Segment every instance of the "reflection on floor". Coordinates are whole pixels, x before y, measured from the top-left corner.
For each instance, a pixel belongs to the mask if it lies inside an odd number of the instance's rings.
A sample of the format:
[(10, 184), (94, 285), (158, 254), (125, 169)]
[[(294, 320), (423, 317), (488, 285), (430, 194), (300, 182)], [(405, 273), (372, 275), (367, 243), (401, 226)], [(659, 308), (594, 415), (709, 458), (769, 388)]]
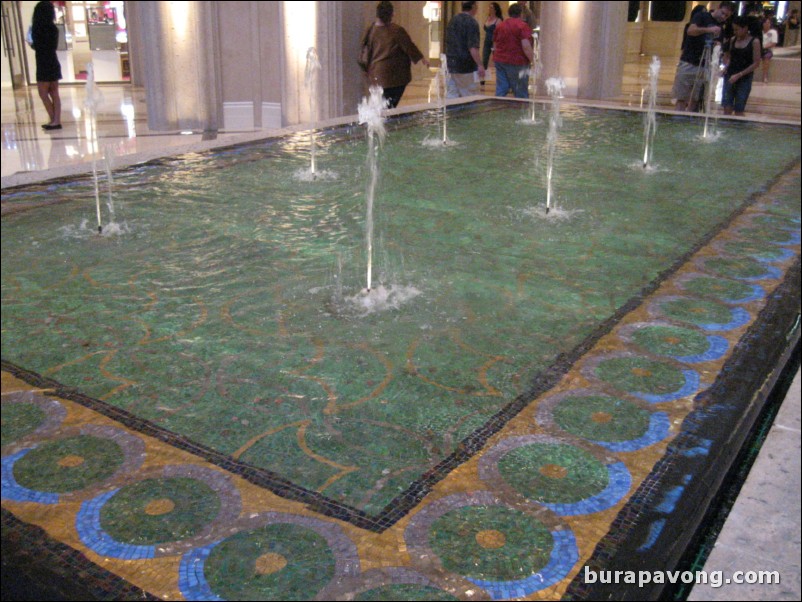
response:
[[(123, 163), (126, 156), (137, 155), (138, 160), (171, 154), (181, 149), (217, 146), (263, 136), (265, 132), (152, 132), (147, 125), (145, 95), (143, 89), (125, 85), (100, 85), (103, 97), (97, 112), (98, 149), (92, 149), (90, 127), (84, 113), (84, 88), (80, 86), (61, 86), (63, 130), (45, 132), (40, 127), (48, 118), (34, 88), (13, 91), (8, 88), (2, 89), (2, 148), (0, 154), (2, 187), (73, 173), (82, 166), (85, 172), (94, 152), (99, 160), (108, 151), (117, 163)], [(749, 118), (759, 120), (779, 119), (798, 123), (800, 118), (800, 85), (754, 83), (747, 112)], [(602, 103), (614, 106), (643, 107), (648, 77), (648, 57), (642, 57), (640, 61), (626, 64), (621, 96)], [(433, 71), (416, 65), (413, 81), (408, 87), (400, 104), (401, 108), (428, 102)], [(658, 87), (658, 106), (660, 110), (671, 110), (670, 90), (674, 71), (673, 65), (662, 65)], [(492, 71), (480, 93), (487, 96), (494, 95), (495, 82)]]

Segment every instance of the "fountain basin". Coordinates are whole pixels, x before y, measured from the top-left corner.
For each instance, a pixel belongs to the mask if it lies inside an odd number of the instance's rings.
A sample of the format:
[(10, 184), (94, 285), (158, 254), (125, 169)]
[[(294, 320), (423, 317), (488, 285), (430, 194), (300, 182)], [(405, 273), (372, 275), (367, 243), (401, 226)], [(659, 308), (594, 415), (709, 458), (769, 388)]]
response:
[[(637, 442), (626, 453), (647, 449), (648, 468), (621, 467), (610, 454), (566, 455), (568, 467), (591, 463), (609, 486), (588, 485), (585, 495), (555, 489), (537, 503), (555, 513), (607, 511), (641, 485), (676, 432), (663, 427), (690, 416), (694, 397), (710, 389), (761, 306), (778, 290), (799, 254), (798, 175), (788, 172), (789, 158), (798, 165), (799, 129), (734, 122), (723, 123), (719, 154), (699, 142), (698, 122), (684, 117), (663, 119), (656, 142), (660, 169), (648, 173), (629, 169), (640, 157), (641, 114), (565, 107), (554, 173), (559, 220), (537, 212), (545, 202), (544, 164), (532, 150), (545, 147), (546, 129), (518, 127), (519, 105), (492, 101), (456, 109), (449, 117), (450, 135), (460, 146), (421, 157), (420, 142), (438, 128), (436, 114), (393, 121), (383, 151), (376, 203), (377, 281), (386, 287), (410, 287), (419, 293), (381, 312), (341, 312), (343, 300), (359, 294), (363, 283), (364, 133), (351, 125), (324, 132), (319, 138), (319, 164), (340, 174), (337, 181), (300, 183), (291, 176), (306, 164), (302, 139), (290, 137), (139, 166), (115, 174), (117, 217), (128, 226), (121, 235), (102, 239), (75, 226), (87, 216), (87, 181), (71, 181), (55, 192), (69, 202), (3, 217), (3, 366), (21, 376), (48, 379), (62, 396), (147, 429), (266, 489), (363, 528), (381, 530), (394, 524), (458, 466), (486, 453), (498, 463), (478, 470), (487, 483), (504, 485), (518, 466), (540, 459), (545, 472), (557, 477), (558, 444), (577, 446), (578, 422), (605, 423), (609, 398), (624, 397), (638, 417), (625, 429), (592, 436)], [(715, 300), (715, 288), (703, 290), (703, 304), (650, 303), (678, 272), (721, 231), (790, 249), (761, 275), (764, 295), (746, 309)], [(653, 312), (657, 321), (684, 321), (694, 331), (715, 323), (732, 349), (701, 370), (647, 351), (647, 363), (616, 337), (616, 325), (635, 312), (640, 323)], [(596, 409), (588, 417), (560, 418), (546, 410), (564, 402), (551, 390), (572, 378), (585, 392), (571, 403)], [(520, 419), (533, 432), (499, 450), (495, 436)], [(36, 185), (11, 191), (13, 202), (28, 203), (46, 189)], [(421, 514), (409, 534), (446, 516), (438, 506)], [(787, 191), (762, 198), (782, 178), (791, 178)], [(725, 284), (741, 277), (736, 268), (714, 276)], [(747, 171), (742, 161), (765, 152)], [(706, 357), (702, 348), (679, 357)]]

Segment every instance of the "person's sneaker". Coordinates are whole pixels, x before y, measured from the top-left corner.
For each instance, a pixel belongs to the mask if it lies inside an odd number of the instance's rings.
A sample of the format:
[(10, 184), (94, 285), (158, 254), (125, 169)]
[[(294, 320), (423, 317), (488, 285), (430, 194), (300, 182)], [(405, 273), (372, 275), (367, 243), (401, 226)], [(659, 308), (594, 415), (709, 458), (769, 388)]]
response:
[(43, 129), (48, 130), (58, 130), (62, 129), (62, 125), (60, 124), (46, 124), (42, 126)]

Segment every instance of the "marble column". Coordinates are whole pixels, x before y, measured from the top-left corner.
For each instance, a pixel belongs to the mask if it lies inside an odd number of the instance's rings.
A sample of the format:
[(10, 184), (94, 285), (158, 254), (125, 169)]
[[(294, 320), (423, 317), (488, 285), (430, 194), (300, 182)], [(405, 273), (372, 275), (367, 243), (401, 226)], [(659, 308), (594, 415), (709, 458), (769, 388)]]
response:
[(158, 131), (183, 130), (218, 130), (221, 115), (220, 90), (220, 47), (216, 27), (218, 2), (187, 1), (183, 2), (130, 2), (127, 8), (135, 25), (134, 40), (139, 56), (137, 64), (145, 85), (149, 128)]
[(620, 95), (626, 47), (626, 30), (628, 2), (622, 1), (590, 2), (564, 1), (564, 2), (542, 2), (540, 45), (542, 63), (544, 68), (539, 93), (545, 94), (544, 81), (552, 77), (561, 77), (566, 83), (564, 96), (582, 99), (597, 99), (612, 98)]

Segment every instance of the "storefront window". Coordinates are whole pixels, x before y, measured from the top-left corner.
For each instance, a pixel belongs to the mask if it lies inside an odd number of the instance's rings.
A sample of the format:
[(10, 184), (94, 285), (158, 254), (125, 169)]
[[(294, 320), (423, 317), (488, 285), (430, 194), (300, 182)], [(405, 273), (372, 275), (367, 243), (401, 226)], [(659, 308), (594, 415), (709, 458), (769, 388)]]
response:
[[(87, 63), (92, 63), (96, 81), (125, 81), (130, 79), (127, 28), (125, 20), (125, 1), (62, 1), (53, 3), (56, 9), (56, 22), (61, 32), (58, 51), (58, 57), (62, 67), (63, 83), (85, 81), (87, 77)], [(23, 16), (29, 25), (36, 1), (20, 2)], [(35, 60), (32, 49), (27, 53), (29, 69), (29, 83), (35, 84)]]

